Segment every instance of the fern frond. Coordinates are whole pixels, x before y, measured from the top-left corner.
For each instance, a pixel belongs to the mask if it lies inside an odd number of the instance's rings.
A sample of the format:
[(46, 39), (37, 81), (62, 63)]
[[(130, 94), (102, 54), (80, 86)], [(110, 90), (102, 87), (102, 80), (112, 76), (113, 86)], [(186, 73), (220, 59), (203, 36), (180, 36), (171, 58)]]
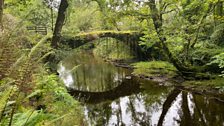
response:
[(54, 51), (51, 51), (47, 53), (40, 58), (37, 62), (39, 63), (40, 62), (45, 58), (50, 55), (54, 53)]
[(34, 57), (36, 52), (40, 50), (37, 49), (42, 46), (45, 41), (46, 43), (46, 41), (50, 36), (52, 34), (49, 34), (44, 37), (33, 47), (28, 55), (29, 59), (30, 58)]
[(1, 92), (0, 97), (0, 122), (2, 118), (2, 117), (7, 106), (7, 104), (10, 98), (15, 90), (16, 89), (12, 86), (8, 87), (10, 88), (5, 89), (5, 91)]

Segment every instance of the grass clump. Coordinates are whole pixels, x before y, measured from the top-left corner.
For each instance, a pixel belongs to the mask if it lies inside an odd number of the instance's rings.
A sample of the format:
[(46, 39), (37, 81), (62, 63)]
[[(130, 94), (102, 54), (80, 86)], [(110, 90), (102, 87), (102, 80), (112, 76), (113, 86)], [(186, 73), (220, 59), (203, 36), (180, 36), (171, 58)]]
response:
[(209, 91), (214, 91), (214, 89), (216, 89), (215, 92), (218, 93), (224, 93), (224, 78), (222, 77), (217, 77), (217, 78), (209, 80), (193, 81), (187, 81), (183, 82), (183, 86), (185, 86), (185, 87), (194, 89), (204, 91), (204, 90)]
[(133, 74), (137, 75), (154, 76), (162, 76), (173, 77), (175, 76), (177, 71), (175, 67), (171, 64), (167, 62), (163, 61), (152, 61), (148, 62), (139, 62), (131, 64), (133, 65), (135, 69), (134, 68)]
[(220, 77), (217, 78), (209, 80), (194, 81), (185, 81), (183, 84), (186, 86), (200, 86), (200, 85), (209, 87), (218, 88), (224, 88), (224, 78)]

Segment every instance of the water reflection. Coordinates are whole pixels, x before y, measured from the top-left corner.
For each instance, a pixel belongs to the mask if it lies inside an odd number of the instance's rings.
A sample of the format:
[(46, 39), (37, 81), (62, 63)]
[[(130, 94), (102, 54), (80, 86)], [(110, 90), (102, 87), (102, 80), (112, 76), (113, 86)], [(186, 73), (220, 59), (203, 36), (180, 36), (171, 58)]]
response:
[[(194, 94), (176, 89), (174, 90), (159, 94), (159, 99), (152, 99), (153, 97), (144, 92), (123, 97), (113, 101), (107, 101), (102, 103), (96, 104), (85, 104), (85, 111), (86, 119), (89, 125), (95, 125), (116, 126), (114, 125), (121, 126), (160, 126), (190, 126), (188, 125), (197, 126), (222, 126), (224, 119), (224, 104), (221, 102), (214, 99), (208, 99), (200, 95)], [(150, 98), (152, 100), (146, 100)]]
[[(129, 74), (130, 74), (130, 71), (123, 69), (115, 67), (111, 64), (109, 63), (105, 63), (102, 59), (94, 57), (88, 53), (81, 52), (79, 53), (75, 53), (64, 60), (59, 64), (59, 66), (58, 71), (60, 76), (66, 85), (66, 86), (70, 88), (74, 88), (78, 90), (88, 91), (92, 91), (96, 92), (108, 90), (112, 89), (120, 84), (123, 78)], [(74, 67), (76, 68), (74, 71)]]
[[(64, 60), (59, 68), (59, 72), (61, 77), (69, 88), (68, 90), (73, 96), (84, 104), (86, 121), (87, 121), (89, 126), (190, 126), (188, 125), (197, 126), (220, 126), (224, 125), (224, 103), (212, 97), (197, 94), (177, 88), (166, 87), (160, 86), (154, 82), (143, 80), (136, 78), (126, 79), (125, 77), (131, 72), (124, 69), (117, 68), (110, 64), (106, 63), (101, 60), (95, 59), (91, 56), (86, 54), (81, 55), (75, 55)], [(78, 64), (80, 64), (76, 71), (72, 71), (71, 69)]]
[(88, 103), (98, 103), (107, 101), (111, 101), (117, 99), (121, 97), (130, 95), (139, 93), (141, 91), (140, 86), (137, 80), (133, 78), (134, 79), (122, 80), (121, 82), (118, 86), (112, 89), (109, 89), (105, 91), (95, 92), (97, 91), (85, 91), (69, 88), (68, 90), (71, 95), (83, 102)]

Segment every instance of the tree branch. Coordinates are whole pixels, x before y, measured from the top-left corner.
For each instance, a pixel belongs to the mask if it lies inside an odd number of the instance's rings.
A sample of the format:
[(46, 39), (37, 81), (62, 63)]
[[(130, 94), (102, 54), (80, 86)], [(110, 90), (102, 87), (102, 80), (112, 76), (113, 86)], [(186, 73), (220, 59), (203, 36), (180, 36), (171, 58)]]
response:
[(199, 36), (199, 32), (201, 28), (203, 25), (202, 24), (204, 20), (207, 16), (208, 14), (212, 9), (214, 7), (213, 4), (210, 3), (209, 6), (208, 10), (206, 11), (199, 21), (197, 25), (198, 26), (196, 30), (196, 34), (195, 38), (194, 38), (192, 43), (190, 47), (193, 48), (194, 48), (194, 47), (197, 42)]

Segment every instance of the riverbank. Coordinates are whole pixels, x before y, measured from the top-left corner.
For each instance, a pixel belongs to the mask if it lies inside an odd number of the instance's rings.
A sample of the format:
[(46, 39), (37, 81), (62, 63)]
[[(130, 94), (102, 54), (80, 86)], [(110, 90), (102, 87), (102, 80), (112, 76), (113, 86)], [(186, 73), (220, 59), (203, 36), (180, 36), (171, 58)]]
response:
[[(217, 77), (209, 80), (186, 80), (175, 72), (173, 71), (169, 73), (169, 72), (162, 70), (162, 68), (159, 69), (160, 72), (155, 72), (155, 74), (152, 74), (149, 67), (136, 68), (136, 66), (133, 70), (133, 75), (141, 78), (147, 80), (151, 80), (157, 82), (158, 82), (159, 85), (169, 86), (180, 87), (181, 89), (190, 91), (201, 94), (211, 95), (217, 97), (224, 94), (224, 78), (217, 75)], [(224, 97), (221, 98), (224, 99)]]
[(170, 63), (161, 61), (157, 61), (139, 62), (132, 63), (123, 61), (115, 60), (108, 60), (108, 59), (105, 61), (110, 62), (116, 66), (133, 70), (132, 75), (133, 76), (138, 77), (145, 80), (149, 80), (157, 82), (159, 85), (181, 87), (181, 89), (190, 91), (195, 92), (201, 94), (205, 94), (217, 96), (224, 94), (224, 78), (217, 75), (216, 77), (209, 80), (186, 80), (178, 74), (178, 72)]

